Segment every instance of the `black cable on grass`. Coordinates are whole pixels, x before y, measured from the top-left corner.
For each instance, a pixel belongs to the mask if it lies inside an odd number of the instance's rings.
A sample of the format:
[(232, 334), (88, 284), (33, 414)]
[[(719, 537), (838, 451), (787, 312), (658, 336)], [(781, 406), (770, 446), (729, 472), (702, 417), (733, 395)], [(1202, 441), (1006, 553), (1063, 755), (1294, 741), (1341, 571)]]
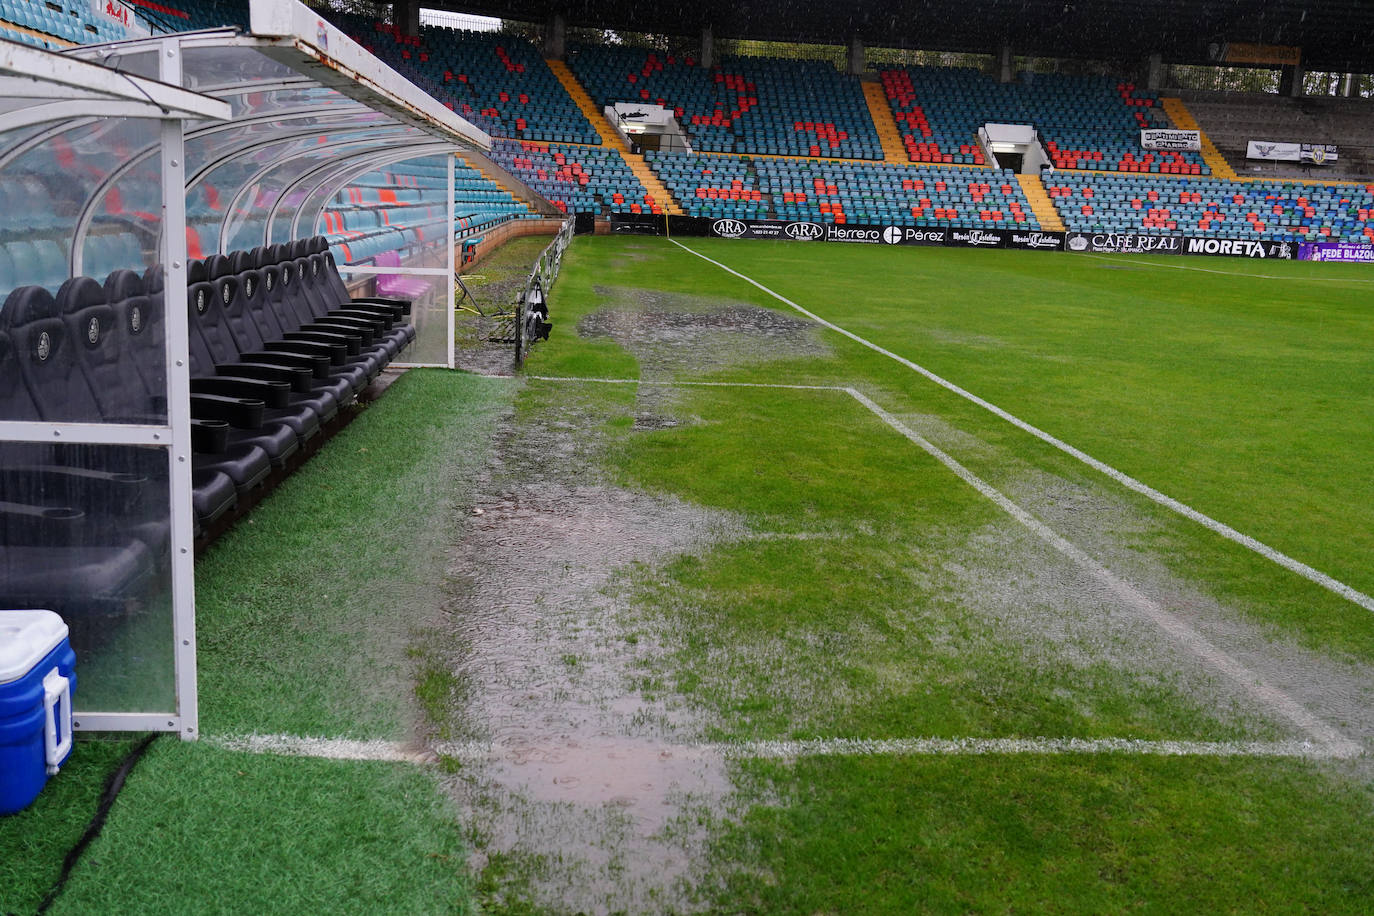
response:
[(69, 877), (90, 843), (100, 835), (112, 805), (121, 791), (128, 776), (141, 758), (160, 734), (154, 733), (147, 736), (134, 747), (110, 776), (98, 804), (97, 810), (80, 838), (65, 858), (59, 876), (36, 910), (36, 915), (45, 913), (61, 893)]

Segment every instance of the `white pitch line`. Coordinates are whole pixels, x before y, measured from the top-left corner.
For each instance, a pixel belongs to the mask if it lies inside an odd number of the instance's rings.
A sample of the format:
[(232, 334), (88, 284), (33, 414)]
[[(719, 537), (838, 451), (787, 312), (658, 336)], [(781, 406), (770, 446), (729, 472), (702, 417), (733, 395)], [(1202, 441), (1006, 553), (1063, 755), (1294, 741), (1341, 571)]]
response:
[[(1133, 258), (1129, 263), (1164, 269), (1182, 270), (1207, 273), (1246, 279), (1281, 280), (1295, 280), (1305, 282), (1366, 283), (1374, 283), (1374, 278), (1315, 277), (1268, 275), (1247, 273), (1179, 264), (1168, 264), (1137, 258)], [(1111, 263), (1124, 263), (1119, 260), (1103, 255), (1089, 254), (1086, 257)]]
[(746, 282), (814, 321), (914, 371), (938, 385), (977, 405), (1114, 480), (1118, 483), (1240, 545), (1286, 569), (1370, 611), (1374, 611), (1374, 598), (1217, 520), (1210, 517), (1124, 473), (921, 366), (817, 315), (753, 279), (670, 238), (672, 244)]
[(251, 735), (202, 737), (208, 743), (224, 749), (249, 753), (337, 760), (417, 763), (425, 763), (434, 761), (434, 752), (426, 748), (392, 741), (310, 737), (281, 734), (265, 735)]
[[(849, 739), (845, 738), (651, 745), (642, 746), (671, 758), (707, 757), (728, 760), (791, 760), (819, 757), (927, 756), (1045, 756), (1098, 755), (1184, 757), (1337, 759), (1360, 755), (1360, 747), (1338, 747), (1305, 741), (1236, 741), (1214, 742), (1120, 738), (966, 738)], [(398, 742), (308, 737), (278, 734), (208, 737), (202, 739), (216, 747), (246, 753), (331, 760), (431, 764), (443, 756), (467, 762), (498, 761), (510, 755), (539, 751), (555, 757), (558, 751), (572, 749), (573, 744), (514, 748), (483, 742), (441, 743), (422, 748)], [(605, 743), (607, 753), (624, 751), (626, 743)], [(578, 742), (576, 750), (596, 752), (599, 745)]]
[(1210, 667), (1232, 680), (1250, 693), (1267, 708), (1287, 720), (1316, 741), (1333, 749), (1336, 756), (1350, 756), (1359, 752), (1359, 746), (1328, 725), (1300, 704), (1208, 641), (1203, 635), (1044, 524), (949, 455), (905, 425), (862, 393), (852, 388), (847, 393), (891, 428), (933, 457), (966, 483), (1063, 555), (1104, 583), (1119, 599), (1132, 606)]
[(659, 387), (690, 386), (757, 388), (790, 388), (840, 392), (848, 395), (885, 424), (930, 455), (970, 486), (1067, 558), (1097, 578), (1122, 601), (1132, 606), (1205, 664), (1245, 689), (1263, 705), (1330, 750), (1332, 756), (1353, 756), (1360, 753), (1360, 746), (1327, 724), (1300, 704), (1208, 641), (1203, 635), (1054, 531), (948, 454), (914, 431), (855, 388), (834, 386), (795, 386), (740, 382), (645, 382), (633, 379), (574, 377), (543, 377), (543, 380), (624, 385), (634, 384)]
[(570, 382), (593, 383), (616, 385), (637, 385), (649, 387), (704, 387), (745, 388), (812, 391), (834, 391), (843, 392), (849, 390), (843, 386), (831, 385), (814, 385), (771, 383), (691, 381), (659, 381), (625, 378), (550, 376), (526, 376), (531, 380), (555, 382)]

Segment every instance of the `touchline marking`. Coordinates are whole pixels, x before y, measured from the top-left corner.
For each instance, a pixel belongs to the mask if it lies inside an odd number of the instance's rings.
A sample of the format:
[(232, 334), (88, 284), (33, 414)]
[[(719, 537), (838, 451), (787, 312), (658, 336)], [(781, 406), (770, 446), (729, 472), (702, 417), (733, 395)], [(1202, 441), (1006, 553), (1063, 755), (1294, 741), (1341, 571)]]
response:
[(848, 391), (846, 387), (834, 385), (812, 385), (773, 383), (684, 381), (659, 382), (648, 380), (625, 378), (550, 376), (533, 376), (525, 376), (531, 380), (555, 382), (576, 382), (618, 385), (639, 385), (651, 387), (705, 387), (746, 388), (813, 391)]
[[(787, 760), (817, 757), (914, 756), (1012, 756), (1121, 755), (1125, 756), (1336, 759), (1356, 756), (1360, 752), (1306, 741), (1243, 742), (1215, 742), (1105, 738), (967, 738), (850, 739), (846, 738), (652, 745), (641, 746), (667, 758), (706, 757), (730, 760), (772, 759)], [(498, 761), (513, 755), (528, 756), (531, 751), (549, 752), (550, 757), (575, 745), (508, 746), (482, 742), (438, 743), (428, 747), (385, 741), (254, 734), (238, 736), (207, 736), (203, 740), (222, 749), (246, 753), (333, 760), (404, 763), (424, 765), (435, 764), (441, 756), (467, 762)], [(627, 742), (605, 742), (606, 752), (624, 751)], [(601, 745), (578, 742), (577, 750), (595, 752)]]
[(1347, 757), (1361, 754), (1360, 745), (1338, 732), (1280, 690), (1265, 682), (1260, 676), (1209, 642), (1203, 635), (1054, 531), (937, 446), (915, 432), (856, 388), (836, 386), (797, 386), (740, 382), (660, 382), (625, 379), (578, 377), (541, 377), (544, 381), (664, 387), (692, 386), (703, 387), (775, 388), (828, 391), (846, 394), (895, 431), (933, 457), (954, 474), (1071, 561), (1100, 580), (1119, 599), (1133, 607), (1213, 670), (1234, 681), (1272, 712), (1285, 719), (1330, 751), (1332, 756)]
[[(1374, 278), (1310, 277), (1268, 275), (1256, 274), (1177, 264), (1168, 264), (1137, 258), (1133, 258), (1129, 263), (1164, 269), (1182, 270), (1207, 273), (1246, 279), (1281, 280), (1299, 280), (1303, 282), (1374, 283)], [(1118, 264), (1124, 262), (1107, 256), (1089, 253), (1086, 257)]]
[(1210, 517), (1120, 471), (921, 366), (819, 316), (751, 278), (670, 238), (672, 244), (746, 282), (814, 321), (914, 371), (938, 385), (977, 405), (1134, 491), (1289, 570), (1369, 611), (1374, 611), (1374, 598), (1217, 520)]

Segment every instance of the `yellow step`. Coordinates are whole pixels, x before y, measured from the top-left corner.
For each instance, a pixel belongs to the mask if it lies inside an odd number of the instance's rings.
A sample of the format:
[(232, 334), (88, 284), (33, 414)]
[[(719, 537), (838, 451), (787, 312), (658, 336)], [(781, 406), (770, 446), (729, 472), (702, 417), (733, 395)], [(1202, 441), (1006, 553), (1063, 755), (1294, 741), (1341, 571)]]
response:
[(683, 216), (684, 212), (661, 181), (654, 173), (642, 156), (631, 152), (628, 146), (598, 108), (564, 62), (556, 59), (548, 59), (547, 64), (584, 115), (603, 138), (604, 148), (616, 149), (659, 207), (668, 214)]
[(527, 198), (528, 190), (519, 190), (506, 186), (499, 176), (485, 168), (480, 159), (459, 157), (458, 163), (477, 169), (483, 177), (514, 198), (527, 206), (531, 212), (536, 212), (537, 208)]
[(881, 84), (877, 82), (862, 82), (864, 95), (884, 152), (886, 162), (907, 165), (912, 165), (901, 138), (901, 133), (892, 114), (891, 108)]
[(1183, 130), (1198, 130), (1200, 135), (1201, 151), (1204, 160), (1211, 170), (1213, 177), (1236, 181), (1239, 177), (1200, 127), (1180, 98), (1161, 98), (1161, 106), (1176, 128)]
[(1066, 227), (1049, 197), (1039, 176), (1032, 174), (1017, 174), (1017, 179), (1042, 229), (1046, 231), (1062, 232), (1066, 231)]

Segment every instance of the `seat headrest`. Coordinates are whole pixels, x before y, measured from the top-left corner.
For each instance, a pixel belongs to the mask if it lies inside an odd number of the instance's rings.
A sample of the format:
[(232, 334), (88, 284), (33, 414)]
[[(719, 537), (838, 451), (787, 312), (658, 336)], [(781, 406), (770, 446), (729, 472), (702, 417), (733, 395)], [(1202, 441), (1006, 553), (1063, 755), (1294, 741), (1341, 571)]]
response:
[(69, 314), (93, 306), (106, 304), (107, 299), (104, 287), (91, 277), (71, 277), (63, 283), (56, 296), (56, 306), (60, 314)]
[(240, 274), (249, 270), (255, 270), (258, 266), (257, 258), (254, 252), (245, 250), (234, 251), (230, 256), (230, 261), (232, 268), (232, 272)]
[(311, 249), (312, 253), (323, 253), (328, 251), (329, 246), (328, 241), (324, 235), (317, 235), (312, 240)]
[(209, 256), (204, 260), (208, 278), (212, 281), (228, 276), (234, 273), (233, 265), (229, 257), (219, 254)]
[(307, 257), (310, 253), (309, 249), (310, 245), (309, 239), (297, 239), (290, 243), (290, 254), (292, 258), (297, 259)]
[(0, 309), (0, 326), (14, 328), (39, 320), (57, 317), (56, 303), (51, 293), (41, 286), (22, 286), (12, 291)]
[(190, 259), (187, 265), (187, 283), (206, 282), (209, 278), (205, 262), (200, 259)]
[(117, 269), (109, 274), (105, 282), (105, 290), (107, 301), (117, 302), (145, 294), (145, 284), (143, 279), (137, 272), (127, 269)]
[(165, 284), (165, 270), (161, 264), (155, 264), (146, 270), (143, 277), (145, 291), (149, 297), (160, 296), (164, 290)]

